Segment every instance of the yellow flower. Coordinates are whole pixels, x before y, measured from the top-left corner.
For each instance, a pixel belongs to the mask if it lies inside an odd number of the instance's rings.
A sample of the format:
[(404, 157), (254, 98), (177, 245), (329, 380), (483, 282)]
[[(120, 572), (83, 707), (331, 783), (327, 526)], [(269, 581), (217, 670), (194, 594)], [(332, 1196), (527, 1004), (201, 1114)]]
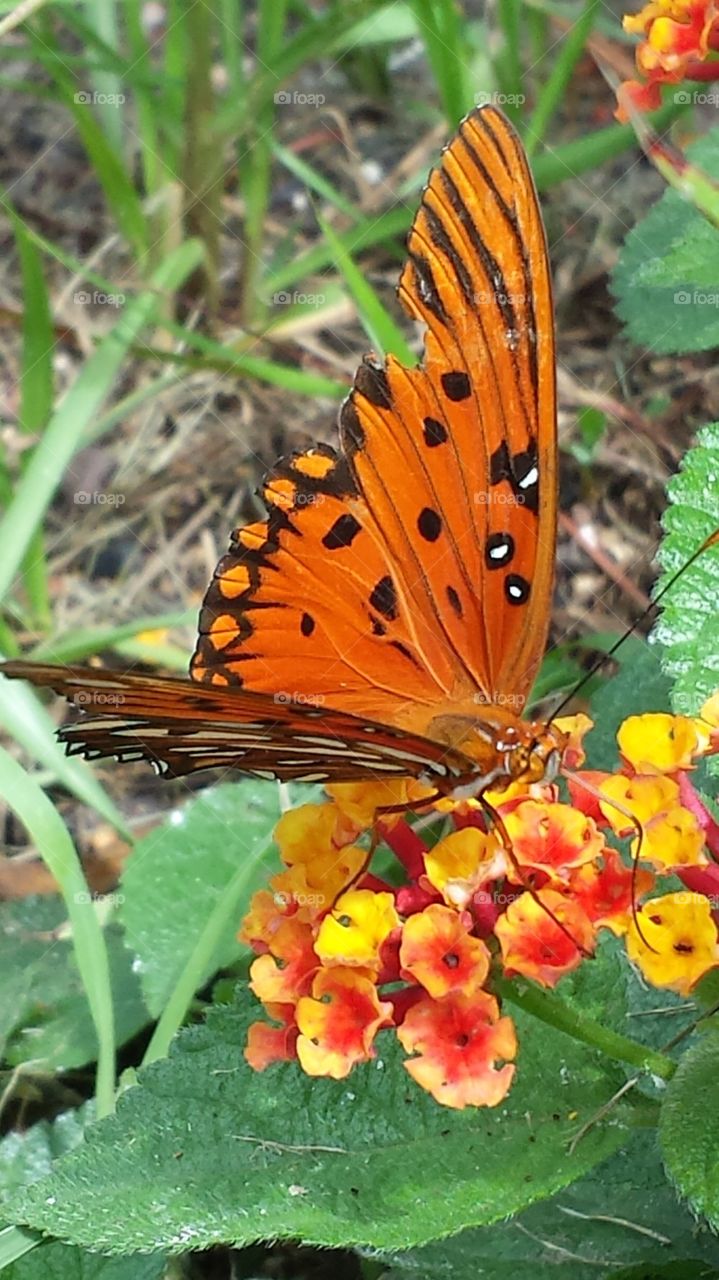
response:
[(626, 938), (627, 953), (652, 985), (670, 989), (681, 995), (687, 995), (696, 982), (711, 968), (719, 962), (719, 949), (716, 926), (712, 918), (710, 902), (702, 895), (683, 891), (653, 899), (643, 905), (638, 914), (638, 921), (631, 921)]
[(667, 774), (693, 767), (693, 758), (700, 749), (700, 739), (695, 722), (687, 717), (671, 715), (667, 713), (650, 713), (628, 717), (621, 726), (616, 737), (622, 757), (631, 765), (638, 774)]
[(493, 834), (487, 834), (474, 827), (468, 827), (451, 834), (439, 842), (425, 855), (425, 867), (428, 880), (442, 894), (447, 905), (460, 909), (464, 908), (478, 889), (487, 882), (505, 875), (507, 871), (507, 860), (505, 851)]
[[(620, 774), (607, 777), (600, 786), (602, 811), (616, 833), (622, 837), (636, 833), (631, 846), (632, 854), (650, 862), (662, 872), (674, 866), (706, 864), (703, 834), (694, 815), (680, 804), (678, 784), (671, 779), (660, 775), (628, 778)], [(636, 829), (637, 822), (641, 828), (641, 844)]]
[(326, 965), (359, 966), (378, 969), (380, 965), (380, 949), (392, 930), (399, 926), (400, 919), (395, 908), (394, 897), (391, 893), (368, 890), (354, 890), (343, 895), (322, 922), (315, 943), (315, 952)]

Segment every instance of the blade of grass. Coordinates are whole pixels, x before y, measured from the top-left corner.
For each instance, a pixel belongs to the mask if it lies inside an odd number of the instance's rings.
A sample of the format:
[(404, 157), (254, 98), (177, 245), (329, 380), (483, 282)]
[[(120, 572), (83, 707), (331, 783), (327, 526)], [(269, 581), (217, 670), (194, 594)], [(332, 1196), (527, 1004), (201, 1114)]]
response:
[[(339, 235), (340, 243), (351, 252), (358, 252), (364, 249), (406, 234), (410, 226), (414, 211), (411, 205), (401, 205), (363, 222)], [(332, 256), (327, 244), (321, 243), (298, 255), (292, 261), (284, 263), (269, 274), (264, 283), (265, 292), (270, 297), (274, 292), (284, 290), (298, 281), (323, 270), (331, 260)]]
[[(263, 98), (258, 98), (250, 125), (250, 137), (241, 168), (245, 215), (243, 229), (244, 248), (241, 287), (242, 307), (245, 323), (250, 324), (257, 308), (257, 284), (261, 269), (266, 216), (269, 201), (273, 135), (277, 103), (283, 103), (286, 95), (275, 93), (276, 84), (271, 84), (271, 77), (265, 80), (266, 92)], [(288, 0), (260, 0), (258, 11), (256, 45), (258, 65), (267, 70), (273, 69), (282, 46)]]
[(283, 165), (309, 189), (313, 191), (349, 217), (354, 224), (358, 221), (359, 214), (355, 205), (344, 196), (326, 179), (298, 156), (275, 140), (272, 144), (272, 149), (275, 156)]
[(184, 123), (185, 146), (182, 159), (181, 176), (184, 199), (184, 223), (190, 234), (197, 236), (205, 245), (205, 254), (195, 290), (190, 282), (191, 293), (203, 293), (210, 315), (215, 317), (219, 304), (219, 281), (220, 229), (223, 223), (221, 203), (224, 166), (223, 149), (212, 145), (210, 130), (215, 114), (215, 92), (212, 80), (214, 37), (211, 6), (201, 3), (188, 5), (183, 18), (191, 51), (186, 74), (186, 93)]
[(143, 1059), (142, 1066), (166, 1056), (172, 1039), (186, 1017), (194, 996), (206, 972), (230, 921), (235, 917), (246, 889), (249, 877), (272, 843), (272, 837), (254, 849), (250, 857), (245, 859), (211, 913), (158, 1022)]
[(412, 366), (416, 361), (416, 355), (409, 346), (402, 332), (384, 308), (378, 296), (364, 274), (355, 264), (340, 238), (330, 225), (320, 218), (320, 225), (337, 265), (345, 280), (358, 309), (363, 325), (376, 352), (382, 355), (391, 353), (404, 363)]
[(27, 751), (30, 756), (44, 766), (71, 794), (103, 816), (127, 841), (132, 842), (132, 837), (121, 814), (85, 763), (75, 758), (67, 757), (55, 736), (55, 724), (30, 686), (2, 678), (0, 682), (0, 723), (8, 734)]
[(466, 43), (463, 39), (461, 15), (455, 0), (409, 0), (440, 95), (449, 127), (453, 130), (472, 105), (468, 69), (465, 52)]
[(66, 632), (59, 636), (46, 638), (24, 655), (32, 660), (68, 664), (80, 662), (88, 657), (116, 647), (128, 640), (134, 639), (149, 631), (186, 627), (194, 628), (197, 621), (197, 607), (148, 617), (105, 628), (89, 628)]
[(347, 387), (339, 382), (235, 350), (231, 347), (213, 340), (202, 334), (186, 331), (174, 323), (164, 322), (163, 328), (174, 335), (182, 338), (188, 346), (194, 347), (201, 354), (194, 356), (181, 352), (165, 351), (154, 348), (143, 347), (143, 353), (152, 355), (154, 359), (193, 368), (213, 368), (225, 373), (251, 377), (288, 390), (311, 396), (326, 396), (336, 399), (347, 394)]
[(42, 38), (30, 29), (29, 34), (33, 54), (55, 81), (63, 101), (74, 117), (78, 133), (120, 231), (136, 254), (140, 257), (147, 250), (148, 228), (141, 202), (130, 173), (126, 170), (120, 153), (115, 149), (94, 115), (93, 94), (81, 86), (68, 72), (52, 29), (45, 23)]
[(200, 262), (202, 249), (198, 241), (188, 240), (159, 266), (150, 281), (150, 288), (127, 304), (118, 321), (87, 362), (53, 415), (16, 490), (14, 499), (0, 525), (0, 543), (5, 549), (0, 566), (0, 601), (5, 597), (14, 580), (23, 556), (74, 454), (83, 444), (86, 431), (112, 388), (128, 350), (148, 324), (153, 323), (168, 291), (175, 291)]
[[(615, 124), (547, 151), (535, 158), (532, 167), (538, 190), (546, 190), (572, 177), (576, 177), (614, 158), (636, 145), (636, 139), (631, 125)], [(663, 131), (686, 111), (686, 106), (669, 102), (649, 117), (652, 126), (659, 132)]]
[(16, 1226), (0, 1227), (0, 1270), (5, 1268), (37, 1246), (43, 1243), (43, 1237), (36, 1235)]
[[(121, 154), (123, 143), (123, 126), (120, 108), (124, 101), (121, 78), (112, 70), (107, 68), (94, 68), (91, 79), (99, 117), (108, 140), (117, 154)], [(114, 49), (119, 47), (119, 35), (116, 6), (113, 2), (97, 4), (97, 0), (84, 0), (83, 6), (87, 23), (104, 43)]]
[(59, 814), (40, 787), (4, 749), (0, 748), (0, 793), (25, 826), (46, 866), (57, 882), (64, 900), (71, 926), (75, 958), (88, 1002), (98, 1042), (98, 1052), (95, 1093), (98, 1120), (114, 1111), (115, 1071), (115, 1049), (114, 1020), (108, 956), (104, 938), (93, 906), (90, 892), (75, 847)]
[[(12, 222), (21, 268), (23, 305), (19, 424), (24, 433), (34, 433), (44, 429), (52, 411), (53, 397), (53, 356), (55, 337), (48, 296), (39, 253), (25, 231), (23, 222), (13, 215)], [(33, 622), (41, 631), (50, 626), (51, 614), (43, 529), (37, 528), (23, 558), (22, 571)], [(26, 453), (23, 459), (23, 469), (31, 455)]]
[(521, 56), (522, 0), (498, 0), (498, 9), (497, 14), (504, 41), (502, 50), (495, 60), (495, 74), (502, 93), (502, 107), (513, 121), (518, 122), (521, 115), (521, 107), (525, 101), (523, 90), (523, 74)]
[(550, 74), (541, 89), (534, 110), (524, 133), (525, 146), (530, 157), (544, 139), (549, 122), (564, 98), (575, 67), (585, 48), (586, 42), (598, 15), (601, 0), (585, 0), (585, 5), (580, 15), (560, 42), (558, 55), (552, 67)]

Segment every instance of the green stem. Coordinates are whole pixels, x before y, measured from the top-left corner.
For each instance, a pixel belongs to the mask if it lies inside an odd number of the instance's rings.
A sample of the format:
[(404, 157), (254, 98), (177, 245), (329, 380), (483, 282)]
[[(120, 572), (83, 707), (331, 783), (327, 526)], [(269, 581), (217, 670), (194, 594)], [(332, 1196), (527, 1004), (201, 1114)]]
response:
[(496, 992), (503, 999), (544, 1022), (597, 1049), (607, 1056), (665, 1080), (671, 1079), (676, 1069), (675, 1062), (664, 1054), (609, 1029), (571, 1007), (553, 992), (543, 990), (523, 980), (498, 979), (495, 985)]

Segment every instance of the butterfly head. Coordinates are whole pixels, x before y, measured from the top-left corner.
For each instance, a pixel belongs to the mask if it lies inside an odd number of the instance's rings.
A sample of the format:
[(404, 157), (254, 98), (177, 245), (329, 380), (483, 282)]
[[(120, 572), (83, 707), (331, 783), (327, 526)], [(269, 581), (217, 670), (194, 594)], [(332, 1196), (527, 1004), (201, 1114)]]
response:
[(495, 743), (497, 754), (502, 758), (505, 775), (513, 781), (527, 783), (551, 783), (557, 776), (568, 736), (551, 724), (520, 722), (518, 726), (505, 732)]

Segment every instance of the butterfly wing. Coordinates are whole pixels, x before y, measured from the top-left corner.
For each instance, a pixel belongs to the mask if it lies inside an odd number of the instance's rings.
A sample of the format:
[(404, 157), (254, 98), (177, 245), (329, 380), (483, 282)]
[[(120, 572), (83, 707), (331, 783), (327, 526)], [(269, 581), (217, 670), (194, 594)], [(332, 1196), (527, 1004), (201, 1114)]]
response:
[(282, 463), (265, 484), (268, 520), (236, 531), (205, 598), (191, 674), (198, 682), (321, 696), (330, 706), (424, 733), (436, 715), (486, 702), (524, 699), (541, 657), (548, 625), (556, 530), (556, 459), (553, 320), (545, 239), (532, 180), (520, 142), (500, 111), (488, 106), (469, 115), (431, 176), (408, 241), (409, 259), (400, 281), (400, 299), (427, 330), (422, 365), (407, 370), (396, 359), (363, 361), (340, 415), (341, 453), (319, 448)]
[(115, 673), (104, 669), (56, 666), (17, 660), (0, 664), (0, 671), (10, 678), (30, 679), (34, 685), (49, 687), (85, 713), (77, 722), (62, 727), (58, 734), (70, 755), (79, 754), (89, 759), (150, 760), (166, 775), (180, 777), (204, 768), (235, 769), (255, 777), (310, 782), (369, 780), (396, 777), (419, 777), (440, 786), (444, 779), (471, 772), (473, 763), (460, 753), (412, 734), (316, 706), (298, 705), (239, 689), (197, 685), (190, 680)]

